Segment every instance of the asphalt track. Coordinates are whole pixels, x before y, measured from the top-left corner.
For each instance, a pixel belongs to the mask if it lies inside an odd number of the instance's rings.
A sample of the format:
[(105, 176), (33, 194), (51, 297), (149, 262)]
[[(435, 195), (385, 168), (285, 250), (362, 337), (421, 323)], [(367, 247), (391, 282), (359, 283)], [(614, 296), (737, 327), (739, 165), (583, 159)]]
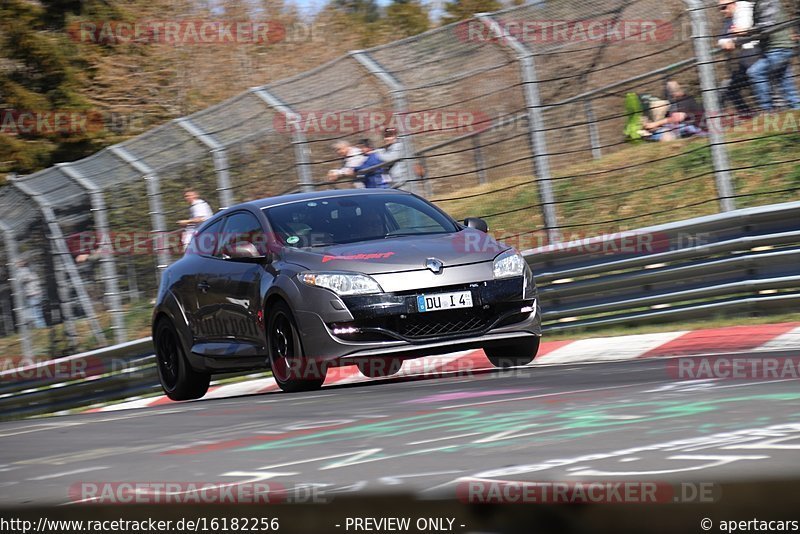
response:
[[(352, 494), (411, 493), (421, 498), (454, 497), (459, 485), (471, 480), (558, 481), (590, 480), (717, 481), (799, 476), (797, 452), (800, 447), (800, 388), (796, 379), (686, 379), (675, 374), (675, 359), (658, 358), (614, 363), (568, 364), (497, 370), (476, 370), (327, 387), (314, 393), (271, 393), (114, 412), (82, 414), (0, 424), (0, 503), (4, 506), (69, 503), (84, 500), (86, 483), (138, 483), (195, 482), (225, 485), (264, 481), (301, 491), (313, 488), (314, 499), (326, 500)], [(798, 354), (761, 352), (758, 358)]]

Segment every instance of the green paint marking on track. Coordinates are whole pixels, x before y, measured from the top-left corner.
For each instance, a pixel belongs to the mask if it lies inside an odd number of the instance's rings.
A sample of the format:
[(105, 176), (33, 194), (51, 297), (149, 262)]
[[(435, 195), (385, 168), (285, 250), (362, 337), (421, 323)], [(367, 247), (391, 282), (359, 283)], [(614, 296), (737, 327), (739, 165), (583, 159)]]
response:
[[(677, 420), (713, 412), (733, 403), (748, 402), (784, 402), (800, 400), (800, 392), (741, 396), (704, 401), (666, 400), (606, 404), (601, 406), (576, 408), (560, 413), (549, 410), (536, 409), (485, 415), (480, 409), (465, 409), (437, 412), (406, 417), (352, 425), (245, 447), (238, 450), (248, 451), (278, 449), (354, 441), (364, 444), (371, 438), (395, 438), (428, 431), (440, 431), (438, 437), (445, 441), (449, 435), (479, 432), (470, 443), (440, 444), (449, 451), (455, 451), (466, 447), (475, 448), (493, 447), (523, 441), (530, 443), (589, 437), (612, 431), (668, 420)], [(697, 431), (696, 425), (684, 425), (687, 429)], [(663, 432), (675, 432), (675, 425)], [(648, 433), (658, 433), (659, 429), (649, 429)], [(486, 443), (473, 443), (481, 439), (486, 439)], [(715, 427), (710, 424), (703, 432)]]

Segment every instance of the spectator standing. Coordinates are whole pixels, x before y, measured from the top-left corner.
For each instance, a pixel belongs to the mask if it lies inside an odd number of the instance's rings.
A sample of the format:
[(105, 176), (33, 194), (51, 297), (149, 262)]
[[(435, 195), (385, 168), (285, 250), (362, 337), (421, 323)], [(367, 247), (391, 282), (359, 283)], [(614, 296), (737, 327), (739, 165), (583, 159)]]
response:
[(366, 188), (388, 188), (389, 184), (385, 179), (384, 174), (383, 161), (376, 151), (371, 150), (371, 144), (368, 140), (364, 140), (365, 144), (364, 148), (367, 152), (366, 157), (360, 165), (354, 169), (354, 173), (358, 177), (358, 181)]
[(790, 26), (768, 33), (763, 33), (788, 20), (780, 0), (756, 0), (754, 7), (754, 23), (752, 29), (742, 28), (735, 25), (731, 28), (732, 33), (753, 34), (759, 38), (763, 54), (747, 71), (761, 110), (768, 112), (773, 111), (774, 107), (771, 92), (770, 78), (778, 81), (784, 98), (791, 109), (800, 111), (800, 98), (793, 79), (791, 63), (794, 53), (795, 41)]
[(36, 328), (46, 328), (46, 323), (42, 309), (43, 293), (39, 276), (30, 268), (25, 260), (19, 260), (17, 268), (17, 276), (22, 286), (26, 303), (25, 316), (25, 322), (31, 324)]
[[(366, 158), (361, 149), (343, 140), (335, 142), (333, 147), (338, 156), (343, 159), (343, 163), (342, 167), (328, 171), (327, 177), (330, 182), (334, 182), (343, 178), (355, 176), (355, 169), (361, 165)], [(356, 188), (362, 184), (356, 183)]]
[(205, 201), (199, 198), (198, 192), (190, 188), (184, 191), (184, 198), (189, 205), (190, 215), (188, 219), (180, 220), (177, 223), (184, 228), (182, 236), (182, 243), (185, 250), (188, 246), (199, 224), (211, 217), (213, 212), (209, 204)]
[(398, 133), (396, 128), (390, 127), (384, 130), (384, 147), (376, 151), (380, 160), (387, 163), (392, 163), (384, 170), (384, 183), (390, 184), (393, 183), (401, 185), (407, 181), (405, 166), (401, 163), (404, 156), (403, 144), (398, 139)]
[(753, 25), (753, 1), (718, 0), (718, 6), (724, 17), (723, 37), (718, 40), (718, 46), (723, 50), (727, 57), (727, 65), (729, 72), (729, 77), (724, 94), (725, 100), (732, 103), (738, 114), (746, 117), (751, 115), (752, 111), (745, 99), (742, 92), (749, 87), (748, 68), (756, 62), (760, 55), (759, 41), (746, 37), (739, 37), (731, 31), (734, 26), (743, 30), (750, 30)]

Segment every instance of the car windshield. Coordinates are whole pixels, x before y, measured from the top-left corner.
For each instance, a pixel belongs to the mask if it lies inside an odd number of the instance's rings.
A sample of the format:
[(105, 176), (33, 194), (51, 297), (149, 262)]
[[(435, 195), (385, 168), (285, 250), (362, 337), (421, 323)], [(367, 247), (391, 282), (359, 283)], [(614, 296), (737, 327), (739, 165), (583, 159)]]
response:
[(293, 202), (263, 209), (278, 240), (286, 245), (301, 248), (351, 243), (402, 236), (439, 234), (456, 232), (460, 229), (450, 218), (432, 205), (417, 197), (410, 195), (387, 194), (351, 195)]

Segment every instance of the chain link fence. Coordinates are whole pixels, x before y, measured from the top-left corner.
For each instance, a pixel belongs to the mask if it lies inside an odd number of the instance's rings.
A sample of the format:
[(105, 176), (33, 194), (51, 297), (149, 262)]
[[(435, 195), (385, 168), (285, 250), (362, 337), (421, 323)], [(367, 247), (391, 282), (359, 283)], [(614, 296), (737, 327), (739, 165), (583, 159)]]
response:
[[(408, 39), (349, 54), (295, 77), (254, 88), (225, 102), (174, 121), (87, 158), (10, 180), (0, 192), (1, 255), (7, 282), (0, 292), (4, 355), (48, 356), (120, 342), (144, 334), (161, 271), (182, 253), (177, 220), (187, 218), (183, 190), (190, 186), (219, 210), (245, 200), (291, 192), (343, 187), (326, 179), (327, 171), (341, 164), (331, 145), (337, 140), (376, 139), (387, 125), (398, 128), (403, 150), (399, 186), (425, 196), (458, 218), (481, 215), (495, 235), (522, 249), (744, 207), (799, 198), (798, 128), (756, 126), (757, 116), (740, 131), (725, 126), (727, 117), (741, 118), (729, 98), (731, 59), (718, 49), (724, 31), (718, 3), (699, 0), (544, 0), (442, 27)], [(646, 114), (640, 94), (666, 101), (665, 82), (672, 81), (704, 104), (704, 134), (668, 144), (634, 141), (626, 128)], [(787, 8), (782, 24), (771, 32), (798, 23), (797, 15)], [(748, 106), (758, 109), (753, 97), (745, 90)]]

